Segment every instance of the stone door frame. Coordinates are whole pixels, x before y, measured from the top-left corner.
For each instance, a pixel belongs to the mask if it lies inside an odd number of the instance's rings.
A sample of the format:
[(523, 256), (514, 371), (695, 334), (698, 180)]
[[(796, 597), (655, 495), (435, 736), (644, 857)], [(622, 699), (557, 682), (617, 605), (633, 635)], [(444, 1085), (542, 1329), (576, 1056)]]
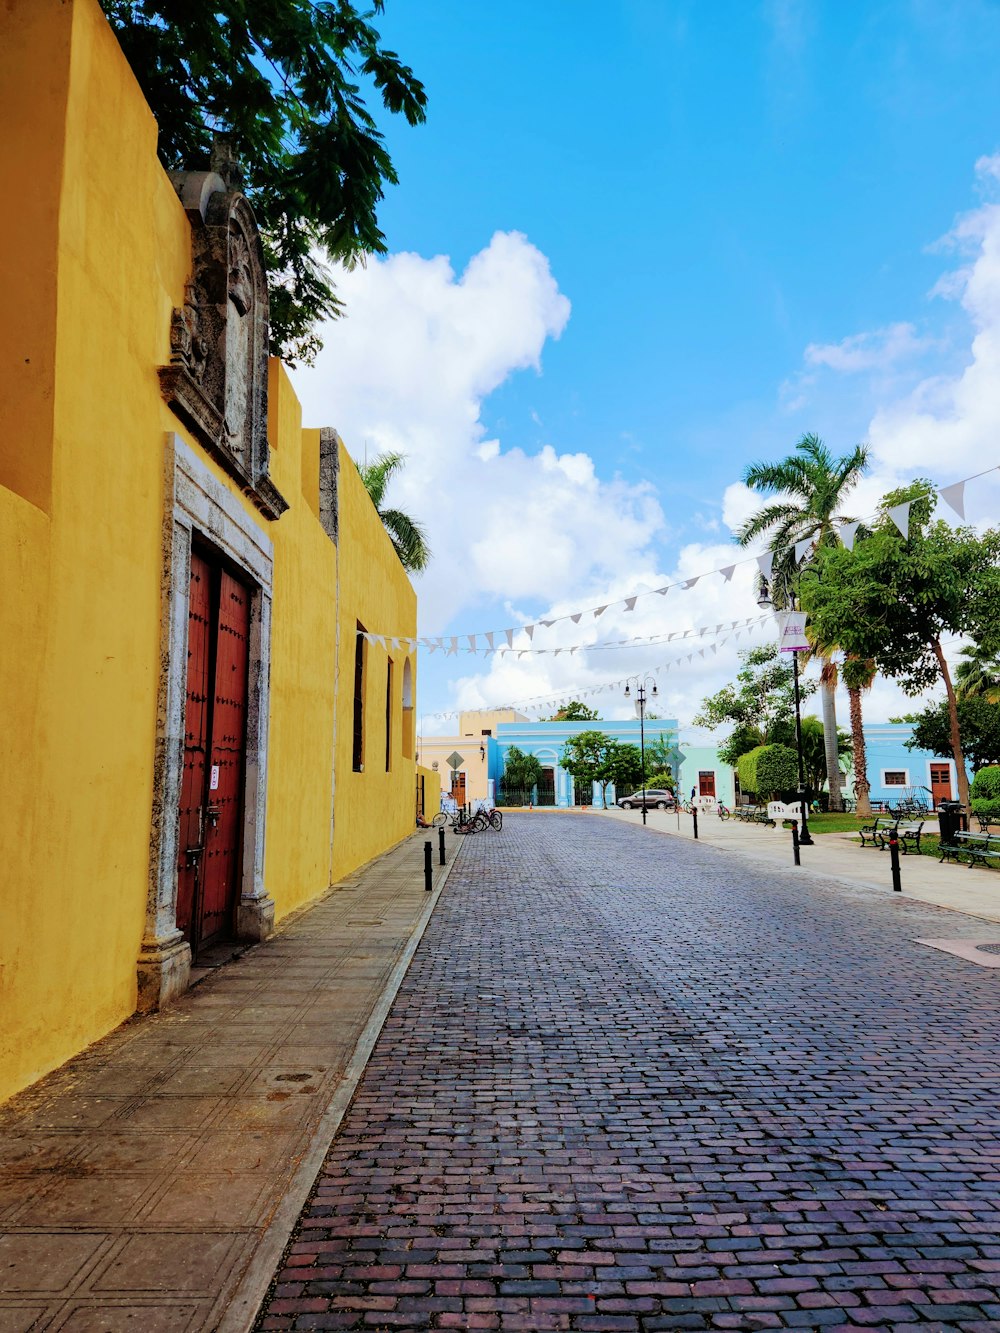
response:
[(165, 491), (161, 577), (161, 635), (149, 869), (144, 934), (137, 963), (138, 1011), (156, 1010), (189, 987), (192, 950), (176, 925), (179, 814), (183, 759), (191, 548), (196, 535), (242, 571), (252, 590), (240, 894), (237, 909), (237, 936), (255, 942), (272, 933), (275, 907), (263, 881), (265, 834), (273, 560), (273, 542), (198, 455), (178, 434), (169, 432), (165, 442), (164, 469)]

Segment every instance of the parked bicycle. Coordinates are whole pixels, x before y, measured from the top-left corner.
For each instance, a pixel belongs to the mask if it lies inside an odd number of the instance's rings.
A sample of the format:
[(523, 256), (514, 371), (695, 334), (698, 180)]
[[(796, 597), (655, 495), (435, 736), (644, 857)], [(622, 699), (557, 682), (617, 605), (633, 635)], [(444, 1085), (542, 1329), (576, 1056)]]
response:
[(480, 832), (490, 828), (498, 832), (502, 830), (502, 813), (496, 808), (487, 809), (481, 808), (474, 812), (468, 812), (464, 806), (454, 812), (440, 811), (432, 818), (431, 823), (433, 827), (444, 827), (450, 825), (454, 832), (461, 834)]
[(726, 820), (730, 818), (732, 811), (720, 801), (717, 804), (717, 812), (720, 820)]

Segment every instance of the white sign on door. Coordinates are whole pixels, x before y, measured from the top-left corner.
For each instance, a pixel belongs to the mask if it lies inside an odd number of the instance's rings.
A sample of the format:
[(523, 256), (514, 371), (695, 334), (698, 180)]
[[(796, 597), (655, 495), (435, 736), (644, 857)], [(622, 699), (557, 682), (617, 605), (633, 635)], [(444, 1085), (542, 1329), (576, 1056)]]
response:
[(216, 765), (211, 766), (210, 781), (210, 790), (213, 791), (217, 790), (219, 786), (220, 766)]

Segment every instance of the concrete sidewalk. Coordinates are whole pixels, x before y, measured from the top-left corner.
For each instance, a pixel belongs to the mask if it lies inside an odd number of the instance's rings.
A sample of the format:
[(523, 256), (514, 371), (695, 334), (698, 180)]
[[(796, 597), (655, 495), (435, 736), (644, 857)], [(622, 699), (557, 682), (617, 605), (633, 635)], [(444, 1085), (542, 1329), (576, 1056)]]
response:
[(0, 1333), (64, 1329), (79, 1333), (166, 1333), (249, 1330), (298, 1213), (303, 1206), (463, 840), (452, 837), (447, 845), (448, 866), (440, 869), (434, 835), (434, 892), (423, 890), (423, 842), (433, 834), (420, 831), (285, 922), (274, 937), (210, 974), (186, 996), (159, 1015), (131, 1021), (0, 1110)]
[[(992, 921), (1000, 921), (1000, 873), (987, 869), (939, 862), (936, 858), (908, 854), (901, 856), (901, 879), (903, 896)], [(848, 832), (816, 835), (814, 846), (801, 848), (801, 864), (810, 874), (862, 885), (891, 895), (889, 852), (861, 847), (858, 837)], [(790, 830), (746, 824), (733, 818), (724, 821), (714, 814), (698, 816), (699, 841), (794, 873)], [(689, 839), (693, 837), (693, 817), (682, 812), (651, 810), (647, 812), (647, 828), (661, 834)], [(641, 825), (642, 812), (611, 809), (601, 812), (605, 817)]]

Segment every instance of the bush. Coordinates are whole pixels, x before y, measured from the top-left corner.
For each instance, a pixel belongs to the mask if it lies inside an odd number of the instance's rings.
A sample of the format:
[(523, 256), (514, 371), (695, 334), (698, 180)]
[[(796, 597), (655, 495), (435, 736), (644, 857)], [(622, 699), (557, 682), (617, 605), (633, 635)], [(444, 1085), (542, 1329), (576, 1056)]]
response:
[(737, 772), (742, 793), (752, 793), (765, 800), (772, 799), (796, 789), (798, 769), (796, 752), (788, 746), (777, 744), (759, 746), (743, 755), (737, 760)]
[(796, 752), (785, 745), (770, 745), (762, 747), (763, 752), (759, 757), (756, 765), (757, 791), (771, 799), (792, 791), (797, 786), (798, 766)]
[(984, 816), (994, 820), (1000, 820), (1000, 799), (980, 797), (969, 799), (973, 814)]
[(973, 811), (977, 809), (976, 798), (1000, 804), (1000, 765), (992, 765), (980, 769), (975, 775), (970, 791)]

